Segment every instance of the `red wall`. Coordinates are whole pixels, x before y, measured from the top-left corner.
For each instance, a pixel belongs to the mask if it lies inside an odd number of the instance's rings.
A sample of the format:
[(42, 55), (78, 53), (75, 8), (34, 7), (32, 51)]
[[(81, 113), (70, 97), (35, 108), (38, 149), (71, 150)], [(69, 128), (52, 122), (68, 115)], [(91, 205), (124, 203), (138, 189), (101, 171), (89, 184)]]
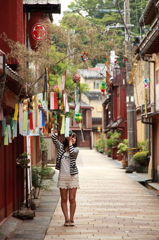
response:
[(16, 159), (18, 155), (24, 151), (24, 137), (20, 135), (11, 142), (8, 146), (4, 146), (3, 143), (2, 130), (2, 126), (0, 123), (0, 141), (1, 145), (0, 150), (0, 221), (1, 221), (8, 216), (15, 210), (18, 209), (18, 202), (21, 198), (21, 203), (24, 199), (24, 170), (22, 169), (18, 169), (16, 166)]
[[(24, 43), (24, 39), (23, 26), (24, 28), (23, 21), (23, 1), (21, 0), (0, 0), (0, 33), (6, 33), (6, 34), (8, 38), (21, 43)], [(5, 41), (0, 40), (0, 48), (3, 52), (7, 53), (9, 50), (9, 49), (6, 43), (3, 42)], [(13, 61), (12, 64), (15, 64)]]

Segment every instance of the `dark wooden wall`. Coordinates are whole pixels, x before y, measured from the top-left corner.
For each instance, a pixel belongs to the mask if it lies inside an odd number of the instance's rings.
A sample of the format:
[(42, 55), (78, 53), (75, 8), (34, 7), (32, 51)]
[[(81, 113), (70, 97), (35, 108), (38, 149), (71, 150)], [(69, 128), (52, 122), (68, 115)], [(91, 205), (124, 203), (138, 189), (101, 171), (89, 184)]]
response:
[(14, 210), (18, 209), (19, 200), (22, 202), (24, 199), (24, 169), (21, 169), (17, 168), (16, 163), (16, 159), (20, 153), (24, 152), (24, 137), (18, 134), (18, 137), (13, 139), (11, 144), (10, 142), (8, 146), (3, 146), (2, 128), (1, 121), (0, 124), (0, 144), (1, 142), (0, 151), (0, 221), (9, 216)]

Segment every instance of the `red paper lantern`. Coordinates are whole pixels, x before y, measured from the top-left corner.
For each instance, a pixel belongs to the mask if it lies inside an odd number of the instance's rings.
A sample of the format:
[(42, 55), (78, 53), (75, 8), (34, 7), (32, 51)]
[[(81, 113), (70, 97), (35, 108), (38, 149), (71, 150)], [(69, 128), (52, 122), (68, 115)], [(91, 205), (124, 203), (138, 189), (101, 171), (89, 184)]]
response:
[(37, 46), (37, 42), (43, 40), (47, 35), (48, 34), (47, 31), (43, 25), (44, 22), (48, 22), (49, 23), (50, 21), (49, 17), (48, 17), (42, 14), (44, 13), (34, 13), (36, 14), (32, 14), (30, 19), (28, 23), (29, 37), (30, 45), (33, 50), (36, 50)]

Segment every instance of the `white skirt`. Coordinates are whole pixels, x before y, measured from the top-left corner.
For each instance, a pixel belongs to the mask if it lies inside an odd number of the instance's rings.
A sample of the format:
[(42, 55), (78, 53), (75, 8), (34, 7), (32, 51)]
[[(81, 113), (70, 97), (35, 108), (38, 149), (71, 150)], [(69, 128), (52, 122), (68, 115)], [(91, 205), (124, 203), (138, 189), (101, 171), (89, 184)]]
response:
[(59, 188), (66, 189), (79, 188), (79, 181), (78, 174), (72, 175), (65, 175), (59, 174), (58, 178), (57, 187)]

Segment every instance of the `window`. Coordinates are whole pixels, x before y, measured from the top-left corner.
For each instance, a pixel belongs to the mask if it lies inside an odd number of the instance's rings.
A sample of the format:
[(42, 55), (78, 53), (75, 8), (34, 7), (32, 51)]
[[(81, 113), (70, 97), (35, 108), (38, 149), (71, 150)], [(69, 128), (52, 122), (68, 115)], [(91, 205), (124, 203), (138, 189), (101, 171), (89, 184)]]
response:
[(95, 81), (94, 84), (94, 89), (99, 89), (99, 86), (100, 82), (99, 81)]

